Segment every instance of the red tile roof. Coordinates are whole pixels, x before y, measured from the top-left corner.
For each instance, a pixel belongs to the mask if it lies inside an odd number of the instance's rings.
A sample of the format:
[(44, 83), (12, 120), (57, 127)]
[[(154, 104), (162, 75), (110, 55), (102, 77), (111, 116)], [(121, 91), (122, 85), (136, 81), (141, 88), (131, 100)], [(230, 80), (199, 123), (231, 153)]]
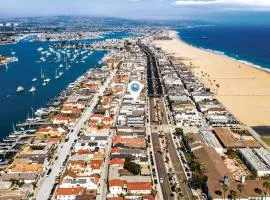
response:
[(49, 142), (54, 143), (58, 143), (59, 142), (59, 138), (53, 137), (51, 137), (46, 140)]
[(82, 194), (83, 190), (83, 188), (81, 187), (77, 187), (79, 188), (58, 188), (56, 192), (56, 195), (78, 195)]
[(122, 197), (111, 197), (107, 198), (107, 200), (124, 200), (124, 198)]
[(151, 183), (143, 183), (137, 182), (135, 183), (128, 183), (127, 185), (128, 191), (133, 190), (152, 190), (152, 186)]
[(123, 159), (117, 158), (113, 158), (115, 159), (110, 160), (110, 165), (122, 165), (123, 167), (125, 160)]
[(117, 147), (114, 148), (113, 147), (111, 153), (120, 153), (120, 149)]
[(143, 196), (143, 200), (155, 200), (155, 197), (152, 195), (146, 195), (148, 196)]
[(137, 147), (144, 147), (146, 146), (145, 141), (145, 139), (143, 138), (126, 138), (119, 136), (115, 136), (113, 139), (113, 144), (116, 145), (114, 144), (118, 144), (120, 143), (126, 145), (124, 146)]
[(90, 164), (92, 169), (100, 169), (102, 167), (103, 161), (104, 160), (90, 160)]
[(83, 149), (79, 150), (78, 149), (78, 153), (79, 155), (86, 154), (90, 154), (90, 150), (86, 150)]
[(109, 181), (109, 187), (117, 186), (121, 187), (125, 187), (124, 186), (127, 182), (123, 180), (117, 179), (113, 179)]

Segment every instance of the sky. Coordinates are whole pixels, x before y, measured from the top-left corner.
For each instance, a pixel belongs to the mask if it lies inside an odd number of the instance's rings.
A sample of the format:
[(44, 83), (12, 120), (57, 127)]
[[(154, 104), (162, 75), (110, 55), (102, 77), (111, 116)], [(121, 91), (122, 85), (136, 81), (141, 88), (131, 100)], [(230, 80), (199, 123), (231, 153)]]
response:
[(237, 21), (256, 21), (261, 23), (261, 21), (268, 22), (268, 20), (270, 25), (270, 0), (0, 0), (0, 17), (26, 16), (71, 15), (93, 15), (140, 19), (172, 19), (195, 20), (219, 20), (234, 19)]

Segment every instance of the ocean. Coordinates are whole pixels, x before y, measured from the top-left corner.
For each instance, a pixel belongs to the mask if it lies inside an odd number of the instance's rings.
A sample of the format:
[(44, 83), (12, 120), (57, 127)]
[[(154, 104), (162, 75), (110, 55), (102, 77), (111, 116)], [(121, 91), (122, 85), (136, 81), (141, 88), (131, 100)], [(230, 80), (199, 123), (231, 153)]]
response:
[[(84, 63), (72, 63), (70, 70), (63, 70), (64, 74), (59, 78), (55, 79), (56, 68), (59, 67), (59, 63), (54, 62), (53, 59), (49, 59), (45, 62), (37, 62), (41, 56), (37, 49), (40, 47), (47, 49), (52, 42), (30, 42), (26, 40), (21, 41), (21, 42), (14, 44), (0, 46), (0, 54), (3, 54), (7, 56), (11, 56), (11, 52), (15, 52), (15, 55), (20, 61), (8, 64), (7, 68), (4, 66), (0, 66), (0, 139), (8, 135), (13, 129), (12, 124), (24, 121), (27, 117), (32, 115), (32, 111), (45, 106), (48, 101), (58, 95), (61, 91), (67, 87), (69, 83), (73, 82), (90, 68), (99, 67), (98, 63), (106, 53), (106, 51), (95, 51), (86, 59)], [(115, 32), (117, 33), (107, 34), (101, 39), (85, 40), (89, 43), (106, 39), (129, 37), (131, 37), (135, 35), (127, 32)], [(40, 80), (41, 75), (41, 67), (44, 74), (51, 79), (51, 80), (47, 86), (43, 86), (41, 81), (39, 80), (34, 83), (31, 80), (35, 77)], [(25, 91), (21, 93), (17, 93), (16, 90), (19, 85), (22, 85), (25, 89)], [(34, 94), (28, 92), (33, 85), (37, 90)]]
[(224, 55), (232, 58), (247, 64), (253, 65), (255, 67), (262, 68), (265, 70), (270, 71), (270, 27), (256, 26), (236, 26), (214, 25), (197, 25), (195, 26), (187, 26), (183, 28), (177, 29), (182, 40), (189, 44), (215, 53)]

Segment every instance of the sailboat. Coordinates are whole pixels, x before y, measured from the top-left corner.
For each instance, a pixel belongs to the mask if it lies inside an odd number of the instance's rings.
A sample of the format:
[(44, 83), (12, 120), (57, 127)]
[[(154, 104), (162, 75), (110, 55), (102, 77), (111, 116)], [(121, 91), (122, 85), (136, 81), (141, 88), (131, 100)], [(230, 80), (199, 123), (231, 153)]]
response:
[(44, 75), (42, 71), (42, 66), (41, 68), (41, 79), (44, 79)]
[(15, 53), (11, 48), (11, 55), (14, 56), (15, 54)]
[(61, 70), (58, 74), (60, 78), (63, 74), (63, 73)]
[(55, 75), (55, 79), (58, 79), (60, 76), (59, 77), (58, 73), (56, 68)]
[(45, 82), (47, 86), (48, 83), (48, 81), (49, 83), (51, 79), (47, 77), (47, 73), (46, 76), (44, 79), (44, 84)]
[(36, 90), (36, 89), (33, 85), (29, 91), (31, 93), (35, 92)]
[(40, 46), (37, 50), (38, 52), (39, 50), (39, 52), (43, 50), (42, 46), (41, 48)]
[(22, 86), (18, 86), (17, 90), (15, 91), (19, 92), (23, 92), (24, 91), (24, 87)]

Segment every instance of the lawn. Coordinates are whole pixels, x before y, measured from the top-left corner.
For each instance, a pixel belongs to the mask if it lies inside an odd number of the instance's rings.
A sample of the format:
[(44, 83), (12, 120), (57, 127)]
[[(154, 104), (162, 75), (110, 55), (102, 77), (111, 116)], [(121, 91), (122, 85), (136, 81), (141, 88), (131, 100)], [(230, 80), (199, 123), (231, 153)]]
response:
[(268, 136), (264, 136), (266, 137), (262, 137), (262, 139), (266, 144), (270, 146), (270, 137)]

